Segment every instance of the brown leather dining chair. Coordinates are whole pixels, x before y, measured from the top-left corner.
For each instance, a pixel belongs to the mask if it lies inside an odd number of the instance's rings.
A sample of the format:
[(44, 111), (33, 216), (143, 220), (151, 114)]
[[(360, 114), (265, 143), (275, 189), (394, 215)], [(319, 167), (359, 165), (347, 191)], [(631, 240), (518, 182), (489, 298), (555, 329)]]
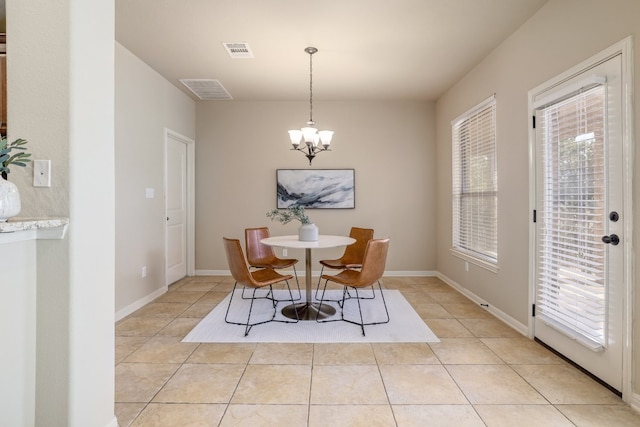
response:
[[(225, 250), (231, 274), (235, 281), (225, 316), (225, 322), (230, 324), (246, 326), (244, 336), (247, 336), (252, 327), (261, 324), (273, 321), (288, 323), (297, 323), (298, 319), (289, 321), (285, 320), (275, 320), (278, 300), (274, 298), (272, 286), (277, 283), (284, 282), (289, 292), (290, 300), (293, 305), (294, 301), (293, 296), (288, 281), (294, 277), (291, 275), (282, 275), (270, 268), (265, 268), (254, 271), (250, 271), (240, 244), (238, 239), (223, 238)], [(229, 311), (238, 285), (243, 286), (243, 289), (253, 289), (252, 296), (244, 299), (251, 299), (246, 322), (229, 321)], [(269, 319), (258, 321), (251, 323), (251, 317), (253, 310), (255, 301), (261, 299), (266, 299), (270, 301), (273, 309), (273, 313)], [(269, 290), (266, 296), (256, 296), (257, 291), (264, 288), (268, 288)]]
[(351, 269), (356, 269), (361, 268), (366, 247), (369, 240), (373, 239), (374, 235), (374, 229), (356, 227), (352, 227), (348, 236), (356, 240), (353, 244), (346, 246), (343, 255), (337, 259), (332, 259), (320, 260), (319, 262), (322, 266), (316, 290), (316, 299), (319, 299), (319, 290), (322, 276), (325, 267), (338, 270)]
[[(390, 319), (380, 280), (384, 273), (389, 244), (389, 238), (383, 239), (375, 239), (368, 241), (360, 270), (346, 269), (335, 275), (323, 275), (320, 277), (326, 281), (320, 299), (320, 309), (324, 302), (324, 298), (328, 282), (332, 282), (343, 286), (343, 291), (341, 303), (340, 302), (341, 314), (340, 319), (315, 319), (320, 323), (339, 320), (358, 325), (361, 327), (363, 336), (365, 336), (365, 326), (388, 323)], [(371, 298), (362, 298), (359, 292), (360, 289), (375, 285), (377, 283), (381, 298), (386, 314), (386, 320), (375, 320), (367, 319), (367, 323), (363, 318), (362, 309), (362, 300)], [(344, 317), (345, 305), (346, 304), (358, 304), (359, 320), (348, 319)], [(355, 296), (351, 295), (347, 297), (348, 289), (353, 289)], [(378, 302), (373, 301), (368, 301), (370, 305)]]
[(297, 300), (301, 299), (300, 287), (296, 270), (295, 265), (299, 260), (291, 258), (278, 258), (275, 253), (272, 247), (261, 243), (262, 239), (270, 237), (270, 233), (268, 227), (258, 227), (254, 228), (245, 228), (245, 243), (247, 258), (250, 267), (255, 268), (270, 268), (276, 270), (292, 267), (296, 281), (298, 292)]

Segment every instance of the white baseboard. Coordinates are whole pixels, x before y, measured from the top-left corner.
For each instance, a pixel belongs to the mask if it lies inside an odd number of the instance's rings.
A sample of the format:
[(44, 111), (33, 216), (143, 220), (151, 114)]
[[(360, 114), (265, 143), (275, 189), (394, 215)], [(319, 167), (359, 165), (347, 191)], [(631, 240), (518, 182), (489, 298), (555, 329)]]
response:
[(632, 393), (630, 399), (626, 400), (626, 401), (630, 406), (634, 412), (640, 414), (640, 394), (636, 393)]
[(115, 415), (114, 416), (105, 426), (106, 427), (119, 427), (119, 424), (117, 419)]
[[(389, 277), (434, 277), (438, 276), (438, 273), (434, 271), (385, 271), (384, 276)], [(195, 273), (196, 276), (205, 276), (209, 275), (214, 276), (230, 276), (230, 270), (196, 270)], [(280, 273), (285, 274), (293, 274), (293, 270), (287, 271), (283, 271), (279, 270)], [(312, 271), (312, 276), (318, 276), (320, 273), (320, 271)], [(298, 272), (302, 271), (297, 269)], [(304, 270), (302, 270), (303, 274)]]
[(195, 276), (230, 276), (230, 271), (228, 270), (195, 270)]
[(437, 273), (437, 277), (473, 301), (477, 303), (497, 318), (526, 337), (528, 337), (529, 331), (528, 326), (521, 323), (512, 317), (500, 310), (492, 306), (487, 302), (470, 291), (448, 277), (440, 273)]
[(436, 277), (438, 272), (433, 271), (385, 271), (383, 276), (388, 277)]
[(120, 310), (115, 313), (115, 320), (117, 321), (122, 319), (162, 295), (168, 291), (168, 286), (165, 286), (138, 300), (124, 308)]

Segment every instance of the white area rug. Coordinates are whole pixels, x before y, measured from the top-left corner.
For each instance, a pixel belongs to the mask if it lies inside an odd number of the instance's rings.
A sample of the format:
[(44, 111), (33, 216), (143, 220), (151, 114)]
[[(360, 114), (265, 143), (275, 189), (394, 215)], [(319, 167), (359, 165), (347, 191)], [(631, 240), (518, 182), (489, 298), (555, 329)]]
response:
[[(246, 338), (244, 335), (245, 326), (227, 324), (224, 319), (231, 293), (221, 302), (184, 338), (182, 342), (200, 342), (204, 343), (223, 342), (229, 343), (256, 342), (299, 343), (371, 342), (440, 342), (398, 290), (385, 290), (384, 293), (391, 321), (385, 324), (365, 326), (366, 336), (362, 337), (361, 326), (341, 321), (324, 323), (318, 323), (314, 320), (288, 324), (279, 322), (272, 322), (254, 326)], [(362, 301), (365, 322), (382, 320), (386, 318), (378, 290), (375, 300)], [(229, 320), (245, 322), (250, 302), (240, 298), (241, 290), (237, 290), (229, 314)], [(272, 314), (271, 302), (267, 300), (259, 300), (254, 303), (252, 315), (252, 323), (261, 320), (267, 320)], [(359, 319), (356, 300), (352, 300), (345, 307), (345, 319)], [(327, 298), (339, 299), (343, 291), (327, 291)], [(279, 311), (291, 302), (278, 303), (276, 319), (285, 319)], [(276, 298), (281, 299), (288, 297), (288, 292), (275, 290)], [(336, 303), (329, 303), (338, 310), (334, 317), (340, 319), (340, 309)]]

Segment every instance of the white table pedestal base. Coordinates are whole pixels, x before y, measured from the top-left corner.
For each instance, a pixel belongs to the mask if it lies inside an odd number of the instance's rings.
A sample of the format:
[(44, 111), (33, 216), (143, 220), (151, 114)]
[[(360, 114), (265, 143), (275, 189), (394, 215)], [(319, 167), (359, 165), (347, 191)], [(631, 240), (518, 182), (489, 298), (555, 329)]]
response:
[(321, 308), (319, 303), (308, 303), (304, 303), (290, 304), (282, 309), (281, 313), (286, 317), (291, 319), (308, 320), (324, 319), (328, 317), (332, 316), (336, 313), (336, 309), (327, 303), (323, 303)]

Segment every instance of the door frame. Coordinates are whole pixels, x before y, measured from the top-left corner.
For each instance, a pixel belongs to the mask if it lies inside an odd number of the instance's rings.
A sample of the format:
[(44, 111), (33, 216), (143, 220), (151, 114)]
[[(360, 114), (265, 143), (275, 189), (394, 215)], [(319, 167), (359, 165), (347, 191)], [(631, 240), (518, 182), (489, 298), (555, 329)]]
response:
[[(165, 127), (164, 132), (164, 163), (163, 167), (164, 199), (164, 218), (166, 218), (167, 206), (168, 177), (167, 164), (168, 148), (169, 138), (172, 138), (186, 145), (187, 150), (186, 187), (186, 205), (186, 254), (187, 276), (195, 276), (195, 141), (179, 133)], [(167, 282), (167, 252), (168, 248), (167, 235), (167, 222), (165, 219), (164, 224), (164, 267), (165, 285), (169, 285)]]
[[(623, 285), (624, 301), (623, 326), (622, 397), (625, 402), (630, 403), (632, 399), (632, 361), (633, 277), (633, 194), (632, 190), (633, 176), (633, 160), (634, 156), (633, 137), (633, 50), (632, 37), (628, 37), (531, 90), (528, 93), (528, 112), (531, 121), (534, 114), (533, 101), (536, 96), (599, 64), (617, 55), (621, 55), (622, 67), (622, 133), (623, 175), (622, 192), (624, 213), (623, 224), (624, 251), (623, 256)], [(529, 303), (528, 334), (531, 339), (535, 337), (533, 307), (536, 300), (535, 266), (536, 262), (536, 226), (531, 217), (529, 229)], [(536, 205), (536, 189), (535, 129), (530, 124), (529, 129), (529, 211), (532, 216)]]

